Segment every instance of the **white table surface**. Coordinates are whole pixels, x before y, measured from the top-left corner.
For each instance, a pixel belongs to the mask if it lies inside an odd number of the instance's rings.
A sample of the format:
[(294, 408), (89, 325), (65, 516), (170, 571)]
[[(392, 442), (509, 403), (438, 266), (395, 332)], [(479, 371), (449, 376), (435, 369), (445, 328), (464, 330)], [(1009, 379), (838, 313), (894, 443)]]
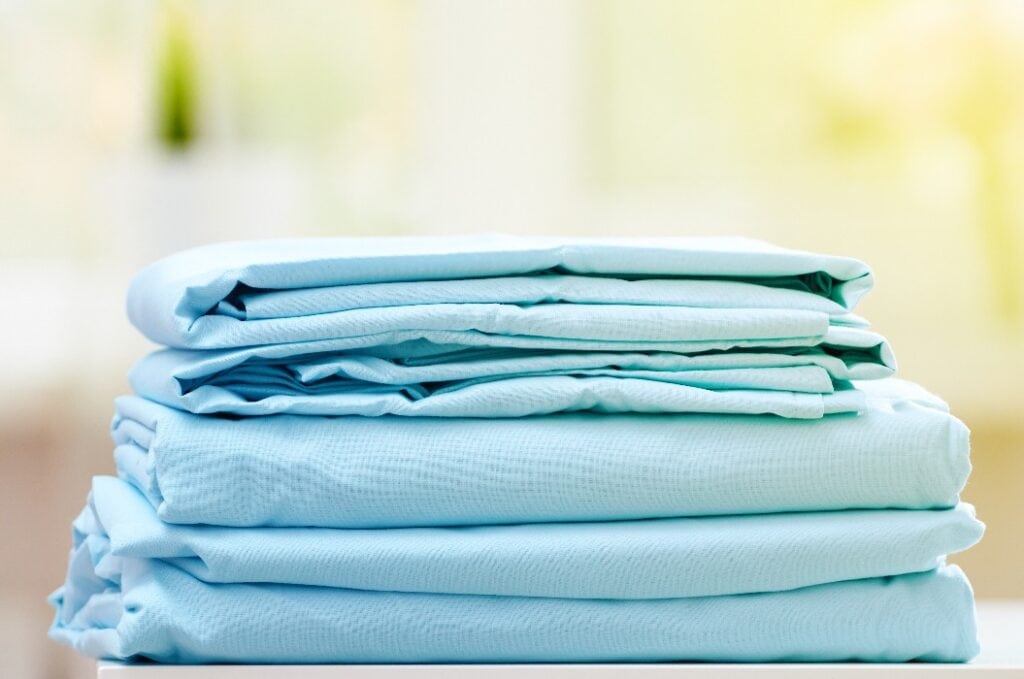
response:
[(978, 622), (982, 653), (969, 664), (847, 664), (706, 664), (688, 663), (666, 664), (533, 664), (511, 665), (214, 665), (184, 666), (104, 662), (98, 663), (98, 679), (429, 679), (482, 677), (486, 679), (517, 679), (538, 677), (545, 679), (684, 679), (807, 679), (814, 678), (863, 679), (899, 678), (912, 676), (947, 679), (992, 677), (1024, 679), (1024, 601), (979, 601), (978, 606)]

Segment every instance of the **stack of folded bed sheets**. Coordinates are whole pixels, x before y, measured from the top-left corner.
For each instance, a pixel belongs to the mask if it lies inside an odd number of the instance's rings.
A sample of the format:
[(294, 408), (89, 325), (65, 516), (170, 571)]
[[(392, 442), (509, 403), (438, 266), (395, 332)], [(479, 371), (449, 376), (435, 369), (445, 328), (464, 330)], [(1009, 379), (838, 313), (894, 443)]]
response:
[(983, 527), (958, 497), (969, 472), (968, 432), (937, 397), (894, 377), (895, 362), (886, 341), (850, 311), (871, 286), (871, 271), (858, 260), (790, 251), (743, 239), (523, 239), (497, 236), (447, 239), (336, 239), (222, 244), (179, 253), (140, 273), (128, 294), (129, 317), (147, 337), (167, 347), (139, 361), (130, 377), (136, 395), (117, 400), (113, 429), (118, 478), (95, 478), (87, 507), (75, 521), (67, 582), (54, 594), (53, 637), (91, 656), (179, 662), (299, 662), (754, 661), (966, 661), (977, 653), (972, 592), (962, 572), (943, 560), (979, 540)]

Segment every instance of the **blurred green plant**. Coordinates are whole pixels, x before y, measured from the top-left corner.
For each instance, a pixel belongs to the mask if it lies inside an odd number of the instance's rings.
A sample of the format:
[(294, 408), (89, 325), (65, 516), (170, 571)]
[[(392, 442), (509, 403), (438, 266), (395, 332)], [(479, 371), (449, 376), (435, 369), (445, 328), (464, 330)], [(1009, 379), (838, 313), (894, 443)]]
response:
[(193, 46), (187, 18), (182, 10), (172, 3), (168, 3), (161, 14), (162, 18), (157, 79), (157, 136), (162, 145), (172, 150), (183, 150), (194, 142), (197, 134), (196, 121), (197, 80)]

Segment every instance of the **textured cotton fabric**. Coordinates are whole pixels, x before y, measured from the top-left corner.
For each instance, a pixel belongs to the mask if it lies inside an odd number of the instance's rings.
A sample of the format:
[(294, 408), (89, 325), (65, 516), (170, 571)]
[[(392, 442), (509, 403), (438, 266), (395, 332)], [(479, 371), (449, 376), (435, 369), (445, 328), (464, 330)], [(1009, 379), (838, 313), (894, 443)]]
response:
[(963, 662), (977, 653), (972, 591), (959, 569), (950, 566), (918, 574), (843, 582), (774, 593), (647, 600), (567, 599), (382, 592), (279, 584), (207, 584), (163, 560), (123, 558), (112, 571), (92, 563), (87, 552), (79, 550), (71, 560), (68, 585), (51, 598), (59, 613), (50, 634), (88, 656), (114, 658), (149, 658), (163, 662), (326, 663), (649, 661), (910, 661)]
[[(252, 416), (275, 414), (504, 418), (573, 411), (762, 414), (804, 419), (863, 410), (864, 400), (847, 381), (891, 376), (896, 364), (886, 341), (848, 311), (872, 283), (868, 268), (855, 260), (800, 253), (741, 239), (571, 240), (464, 237), (448, 239), (343, 239), (222, 244), (183, 252), (153, 265), (137, 277), (128, 296), (131, 319), (148, 337), (180, 350), (156, 352), (134, 368), (131, 382), (138, 395), (194, 413)], [(408, 363), (426, 357), (431, 365)]]
[[(786, 350), (733, 351), (698, 354), (491, 349), (446, 345), (433, 355), (386, 357), (358, 352), (321, 351), (294, 356), (295, 344), (269, 345), (222, 351), (163, 350), (148, 355), (132, 369), (131, 384), (138, 395), (197, 414), (225, 413), (247, 416), (275, 414), (462, 417), (514, 417), (583, 410), (602, 412), (683, 412), (737, 414), (771, 414), (795, 418), (818, 418), (828, 414), (863, 410), (864, 396), (849, 386), (849, 379), (878, 379), (892, 374), (894, 362), (884, 339), (863, 329), (832, 329), (830, 345)], [(400, 354), (418, 349), (407, 344), (391, 347), (389, 353)]]
[(128, 295), (129, 319), (161, 348), (136, 363), (130, 378), (135, 395), (118, 399), (112, 427), (118, 478), (97, 476), (86, 507), (75, 521), (67, 579), (50, 599), (57, 611), (50, 636), (92, 657), (181, 663), (337, 663), (692, 661), (967, 661), (977, 653), (971, 586), (944, 558), (977, 542), (984, 527), (958, 498), (970, 470), (968, 431), (936, 396), (893, 377), (896, 363), (887, 341), (852, 311), (873, 283), (870, 269), (858, 260), (792, 251), (745, 239), (577, 239), (474, 236), (449, 238), (379, 238), (225, 243), (182, 252), (153, 264), (135, 278)]
[(205, 583), (255, 582), (314, 585), (367, 590), (567, 598), (646, 599), (690, 597), (785, 590), (837, 581), (931, 570), (941, 564), (944, 555), (966, 549), (980, 538), (983, 528), (969, 505), (934, 511), (877, 510), (712, 517), (588, 523), (361, 530), (301, 528), (233, 528), (167, 525), (159, 520), (150, 504), (132, 486), (111, 477), (96, 477), (88, 506), (74, 523), (75, 542), (99, 572), (116, 571), (122, 558), (164, 558)]
[(405, 331), (500, 336), (520, 335), (537, 340), (670, 343), (695, 346), (751, 339), (812, 344), (825, 333), (832, 316), (843, 316), (872, 285), (871, 271), (858, 260), (792, 251), (745, 239), (569, 239), (474, 236), (450, 238), (315, 239), (224, 243), (181, 252), (151, 265), (134, 280), (127, 299), (130, 318), (148, 338), (171, 347), (211, 349), (377, 335)]
[(908, 382), (883, 380), (862, 385), (870, 404), (860, 415), (836, 415), (813, 421), (754, 416), (572, 414), (499, 420), (443, 418), (278, 416), (237, 420), (192, 415), (133, 397), (119, 398), (113, 428), (119, 474), (143, 490), (165, 522), (240, 526), (378, 527), (600, 520), (861, 508), (932, 508), (953, 506), (970, 470), (968, 432), (940, 400)]

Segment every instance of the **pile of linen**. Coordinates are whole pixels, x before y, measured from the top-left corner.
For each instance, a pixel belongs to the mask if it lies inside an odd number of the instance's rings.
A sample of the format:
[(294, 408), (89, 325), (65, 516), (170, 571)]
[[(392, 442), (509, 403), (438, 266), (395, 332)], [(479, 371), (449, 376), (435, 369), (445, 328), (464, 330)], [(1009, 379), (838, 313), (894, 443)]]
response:
[(130, 319), (147, 337), (167, 347), (139, 361), (130, 377), (136, 395), (117, 400), (113, 429), (118, 478), (95, 478), (87, 507), (75, 521), (68, 579), (54, 595), (53, 637), (91, 656), (194, 663), (657, 661), (966, 661), (977, 653), (972, 593), (965, 576), (944, 558), (977, 542), (983, 527), (958, 497), (970, 470), (968, 432), (937, 397), (895, 377), (892, 351), (851, 309), (871, 286), (871, 271), (858, 260), (790, 251), (743, 239), (526, 239), (495, 236), (445, 239), (337, 239), (219, 244), (177, 254), (150, 266), (134, 280), (128, 299)]

